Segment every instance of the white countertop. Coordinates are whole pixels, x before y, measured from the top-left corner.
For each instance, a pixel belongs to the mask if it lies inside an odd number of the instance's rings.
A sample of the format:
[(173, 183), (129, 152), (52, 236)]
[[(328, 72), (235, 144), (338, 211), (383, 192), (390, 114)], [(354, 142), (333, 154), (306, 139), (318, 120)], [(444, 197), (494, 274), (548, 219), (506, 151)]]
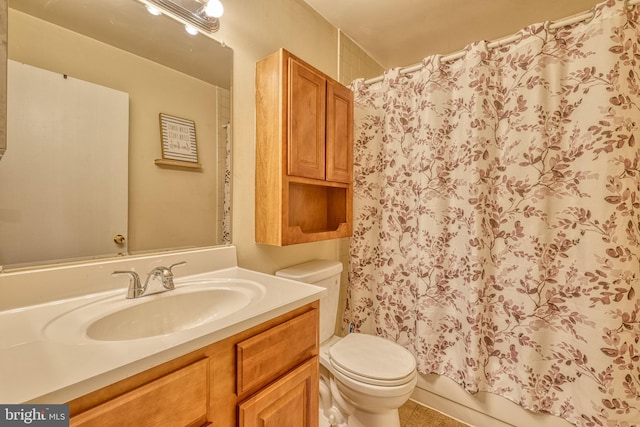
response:
[(36, 305), (26, 306), (0, 311), (0, 403), (63, 403), (70, 400), (235, 334), (318, 299), (326, 293), (326, 289), (240, 268), (236, 266), (208, 272), (176, 277), (176, 287), (185, 286), (187, 282), (205, 279), (223, 278), (248, 280), (259, 283), (264, 287), (265, 293), (259, 301), (225, 317), (193, 328), (167, 335), (127, 341), (96, 341), (85, 337), (77, 340), (52, 338), (44, 332), (47, 325), (57, 317), (69, 311), (103, 298), (120, 294), (125, 300), (126, 288), (112, 289), (71, 298), (49, 301)]

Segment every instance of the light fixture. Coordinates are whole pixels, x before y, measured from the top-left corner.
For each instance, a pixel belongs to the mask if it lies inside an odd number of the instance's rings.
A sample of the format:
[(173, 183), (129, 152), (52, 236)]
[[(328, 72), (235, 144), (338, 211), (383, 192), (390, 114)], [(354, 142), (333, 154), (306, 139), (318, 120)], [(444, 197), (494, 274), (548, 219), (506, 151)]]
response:
[(224, 11), (224, 7), (220, 0), (209, 0), (203, 8), (203, 10), (206, 16), (215, 18), (219, 18), (223, 15)]
[(198, 29), (189, 24), (185, 24), (185, 30), (188, 34), (193, 35), (197, 35), (198, 33)]
[(155, 16), (158, 16), (162, 14), (161, 10), (154, 6), (150, 4), (147, 4), (146, 7), (147, 11), (151, 14)]
[(223, 14), (224, 8), (220, 0), (149, 0), (138, 0), (146, 6), (148, 11), (156, 16), (155, 10), (185, 25), (185, 30), (190, 34), (194, 35), (200, 32), (207, 34), (211, 34), (215, 32), (219, 29), (220, 23), (218, 18)]

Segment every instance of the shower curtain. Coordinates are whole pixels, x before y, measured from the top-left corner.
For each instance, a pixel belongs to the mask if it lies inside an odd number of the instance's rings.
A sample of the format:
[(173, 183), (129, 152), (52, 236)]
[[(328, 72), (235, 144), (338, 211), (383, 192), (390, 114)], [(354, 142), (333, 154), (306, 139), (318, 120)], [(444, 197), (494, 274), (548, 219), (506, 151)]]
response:
[(344, 327), (380, 335), (400, 343), (416, 355), (419, 372), (446, 375), (472, 393), (483, 391), (499, 394), (530, 410), (554, 414), (580, 426), (640, 426), (640, 165), (640, 49), (637, 7), (620, 0), (597, 4), (591, 21), (555, 29), (546, 23), (523, 28), (519, 42), (490, 50), (484, 41), (467, 46), (463, 59), (443, 61), (439, 55), (426, 58), (420, 71), (409, 73), (389, 69), (380, 83), (354, 82), (356, 118), (354, 158), (354, 233), (350, 247), (351, 267)]

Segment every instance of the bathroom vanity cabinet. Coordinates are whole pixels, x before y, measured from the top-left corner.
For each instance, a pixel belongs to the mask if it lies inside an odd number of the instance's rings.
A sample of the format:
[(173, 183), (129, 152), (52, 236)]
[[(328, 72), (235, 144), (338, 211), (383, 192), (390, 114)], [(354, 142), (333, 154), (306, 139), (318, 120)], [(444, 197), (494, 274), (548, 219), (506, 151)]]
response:
[(350, 236), (352, 232), (353, 104), (353, 94), (349, 89), (287, 51), (282, 49), (257, 63), (256, 76), (257, 143), (256, 152), (256, 242), (281, 246)]
[(241, 426), (318, 427), (318, 302), (316, 301), (242, 332), (69, 402), (72, 426), (199, 426), (208, 425), (224, 427)]

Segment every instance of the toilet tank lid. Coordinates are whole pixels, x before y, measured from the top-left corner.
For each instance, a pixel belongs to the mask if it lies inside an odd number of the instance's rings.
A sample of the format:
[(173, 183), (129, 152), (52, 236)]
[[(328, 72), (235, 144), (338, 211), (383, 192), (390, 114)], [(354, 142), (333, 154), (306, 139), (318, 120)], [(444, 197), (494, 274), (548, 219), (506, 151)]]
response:
[(280, 277), (296, 280), (307, 283), (314, 283), (319, 281), (341, 273), (343, 268), (341, 262), (332, 260), (319, 259), (296, 265), (275, 272), (275, 274)]

